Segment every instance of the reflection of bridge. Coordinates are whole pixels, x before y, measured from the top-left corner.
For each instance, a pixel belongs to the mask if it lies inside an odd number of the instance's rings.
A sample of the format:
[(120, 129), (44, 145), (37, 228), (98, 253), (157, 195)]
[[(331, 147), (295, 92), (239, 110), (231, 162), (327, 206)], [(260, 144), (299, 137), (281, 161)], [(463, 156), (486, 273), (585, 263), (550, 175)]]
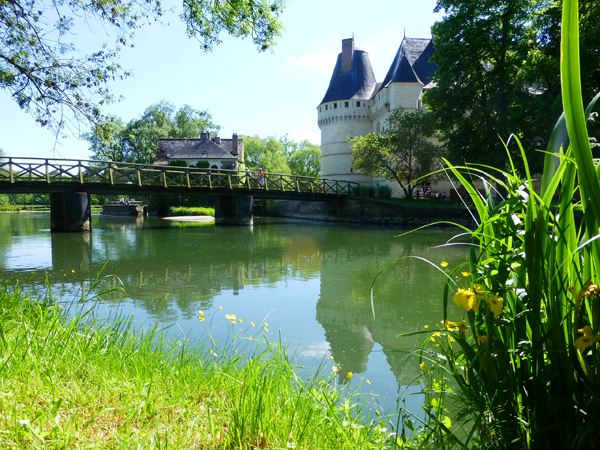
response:
[(251, 220), (252, 197), (318, 201), (335, 201), (352, 193), (357, 183), (301, 176), (265, 173), (260, 185), (256, 178), (249, 177), (246, 172), (233, 170), (217, 170), (98, 161), (9, 157), (0, 162), (0, 193), (51, 193), (52, 229), (58, 231), (91, 230), (89, 194), (164, 195), (191, 195), (216, 196), (216, 224), (249, 224)]

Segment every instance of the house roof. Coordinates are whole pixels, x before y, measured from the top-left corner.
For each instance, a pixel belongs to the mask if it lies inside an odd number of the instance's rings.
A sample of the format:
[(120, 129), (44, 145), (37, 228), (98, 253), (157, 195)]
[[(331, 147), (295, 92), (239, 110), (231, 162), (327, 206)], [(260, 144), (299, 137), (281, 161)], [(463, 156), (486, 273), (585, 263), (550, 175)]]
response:
[[(222, 139), (220, 145), (211, 140), (206, 138), (200, 139), (159, 139), (156, 159), (155, 163), (165, 163), (170, 160), (200, 160), (204, 159), (221, 160), (234, 160), (239, 159), (237, 155), (233, 155), (230, 150), (233, 143), (233, 139)], [(238, 138), (238, 149), (242, 140)], [(238, 155), (241, 154), (238, 150)]]
[(342, 53), (339, 54), (328, 89), (323, 99), (320, 104), (333, 101), (354, 99), (359, 100), (367, 100), (371, 98), (375, 90), (377, 82), (370, 62), (369, 56), (367, 52), (359, 49), (354, 49), (352, 61), (352, 70), (342, 71)]
[(397, 52), (393, 62), (379, 90), (388, 87), (391, 83), (400, 82), (417, 82), (425, 85), (429, 84), (438, 67), (436, 63), (429, 61), (434, 52), (434, 47), (432, 39), (414, 38), (406, 38), (405, 36)]

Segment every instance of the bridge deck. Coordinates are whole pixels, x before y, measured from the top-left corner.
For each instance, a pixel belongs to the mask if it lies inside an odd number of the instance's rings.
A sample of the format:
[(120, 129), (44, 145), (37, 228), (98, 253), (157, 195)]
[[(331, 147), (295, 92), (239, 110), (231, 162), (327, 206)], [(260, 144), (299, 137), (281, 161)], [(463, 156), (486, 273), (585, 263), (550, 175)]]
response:
[(100, 161), (57, 159), (46, 159), (19, 157), (6, 157), (0, 163), (0, 193), (37, 193), (86, 192), (94, 194), (163, 195), (250, 196), (261, 198), (271, 198), (325, 201), (335, 200), (343, 196), (351, 195), (359, 183), (283, 174), (264, 173), (263, 183), (259, 183), (255, 173), (250, 177), (244, 171), (189, 168)]

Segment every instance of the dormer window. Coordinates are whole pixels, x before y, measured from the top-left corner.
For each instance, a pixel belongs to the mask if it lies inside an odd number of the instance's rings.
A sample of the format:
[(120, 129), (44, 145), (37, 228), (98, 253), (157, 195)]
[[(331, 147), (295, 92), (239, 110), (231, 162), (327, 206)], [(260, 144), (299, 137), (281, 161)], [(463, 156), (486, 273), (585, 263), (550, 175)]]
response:
[(334, 109), (337, 109), (337, 103), (334, 103)]
[(360, 107), (360, 101), (357, 101), (356, 104), (357, 107)]

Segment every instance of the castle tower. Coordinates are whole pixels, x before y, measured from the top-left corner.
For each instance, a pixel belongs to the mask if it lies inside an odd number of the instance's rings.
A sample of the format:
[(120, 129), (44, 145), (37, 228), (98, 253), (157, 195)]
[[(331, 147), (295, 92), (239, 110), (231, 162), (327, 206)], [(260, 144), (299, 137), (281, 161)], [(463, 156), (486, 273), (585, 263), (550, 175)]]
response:
[(355, 172), (351, 164), (351, 156), (352, 152), (346, 140), (348, 136), (356, 136), (368, 134), (373, 131), (373, 127), (370, 110), (369, 101), (378, 87), (371, 65), (368, 53), (354, 47), (354, 38), (342, 40), (342, 51), (338, 56), (335, 68), (327, 91), (322, 101), (318, 107), (318, 124), (321, 131), (321, 173), (322, 177), (365, 183), (371, 182), (371, 177)]

